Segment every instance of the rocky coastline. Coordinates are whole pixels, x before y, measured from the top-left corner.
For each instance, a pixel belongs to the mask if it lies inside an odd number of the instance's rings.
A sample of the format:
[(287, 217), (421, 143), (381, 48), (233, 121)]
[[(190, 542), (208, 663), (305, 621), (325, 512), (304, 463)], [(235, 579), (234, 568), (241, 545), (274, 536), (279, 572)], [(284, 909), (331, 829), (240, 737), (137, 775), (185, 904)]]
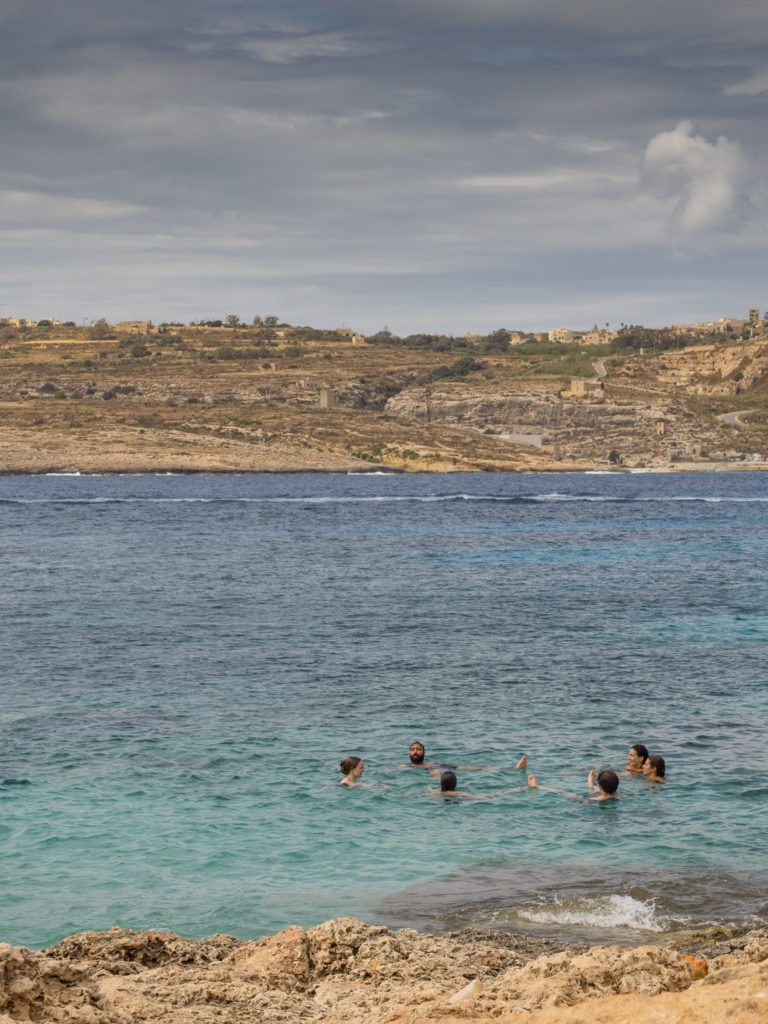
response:
[(641, 1019), (646, 1024), (681, 1022), (757, 1024), (768, 1019), (768, 928), (745, 931), (714, 929), (676, 936), (665, 945), (578, 947), (507, 933), (474, 930), (435, 935), (368, 924), (344, 917), (307, 930), (293, 926), (267, 938), (247, 942), (223, 934), (192, 941), (161, 930), (137, 932), (119, 928), (78, 934), (40, 952), (0, 944), (0, 1024), (27, 1021), (73, 1024), (246, 1024), (385, 1024), (416, 1021), (427, 1024), (511, 1022), (620, 1024)]

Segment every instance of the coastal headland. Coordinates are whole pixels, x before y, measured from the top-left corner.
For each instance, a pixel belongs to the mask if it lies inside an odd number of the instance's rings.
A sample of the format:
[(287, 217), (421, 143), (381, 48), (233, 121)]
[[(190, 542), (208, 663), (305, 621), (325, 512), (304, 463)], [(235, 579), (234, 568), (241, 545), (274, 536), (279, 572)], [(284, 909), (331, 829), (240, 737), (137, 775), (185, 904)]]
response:
[(333, 472), (385, 469), (397, 471), (528, 471), (756, 469), (768, 466), (768, 338), (704, 341), (696, 338), (664, 351), (629, 347), (531, 343), (498, 345), (492, 340), (451, 350), (449, 343), (383, 339), (283, 325), (279, 329), (169, 325), (140, 334), (104, 327), (4, 328), (0, 335), (0, 473)]
[(167, 1024), (259, 1021), (265, 1024), (390, 1024), (417, 1021), (427, 1024), (513, 1022), (622, 1024), (639, 1019), (650, 1024), (679, 1024), (692, 1020), (705, 1024), (764, 1022), (768, 1008), (768, 929), (736, 933), (721, 929), (679, 935), (669, 945), (574, 947), (499, 932), (469, 931), (433, 935), (366, 924), (344, 917), (306, 930), (293, 926), (262, 940), (242, 941), (222, 934), (198, 941), (159, 931), (135, 932), (122, 929), (77, 934), (42, 952), (0, 944), (0, 1022), (59, 1021), (75, 1024)]

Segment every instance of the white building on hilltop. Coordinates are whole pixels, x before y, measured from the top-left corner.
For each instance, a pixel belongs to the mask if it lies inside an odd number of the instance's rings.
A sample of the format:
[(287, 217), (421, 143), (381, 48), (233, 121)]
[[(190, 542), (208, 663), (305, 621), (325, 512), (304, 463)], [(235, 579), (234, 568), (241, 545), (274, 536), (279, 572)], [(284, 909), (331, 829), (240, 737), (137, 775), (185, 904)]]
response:
[(578, 340), (578, 336), (576, 332), (562, 327), (553, 329), (548, 332), (548, 338), (550, 342), (561, 343), (572, 343)]

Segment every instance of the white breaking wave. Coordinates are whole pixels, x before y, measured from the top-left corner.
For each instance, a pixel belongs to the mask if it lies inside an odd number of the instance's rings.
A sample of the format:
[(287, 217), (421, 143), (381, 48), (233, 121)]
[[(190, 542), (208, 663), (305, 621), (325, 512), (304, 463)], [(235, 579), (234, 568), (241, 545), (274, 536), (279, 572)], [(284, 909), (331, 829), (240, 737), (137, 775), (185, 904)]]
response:
[(545, 494), (529, 496), (523, 496), (523, 500), (528, 500), (540, 502), (611, 502), (628, 500), (611, 496), (607, 496), (571, 495), (554, 492)]
[(524, 920), (541, 924), (579, 925), (602, 928), (625, 928), (656, 932), (664, 931), (664, 923), (657, 915), (656, 906), (652, 900), (642, 901), (628, 895), (615, 894), (601, 897), (568, 899), (556, 899), (552, 902), (544, 904), (539, 908), (526, 908), (517, 911), (517, 916)]

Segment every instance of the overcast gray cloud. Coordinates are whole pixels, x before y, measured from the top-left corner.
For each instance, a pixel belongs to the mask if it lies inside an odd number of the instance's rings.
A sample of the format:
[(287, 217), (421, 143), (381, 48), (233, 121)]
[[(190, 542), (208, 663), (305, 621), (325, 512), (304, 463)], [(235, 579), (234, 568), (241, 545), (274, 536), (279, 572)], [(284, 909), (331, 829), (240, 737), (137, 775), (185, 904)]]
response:
[(109, 0), (6, 0), (0, 9), (0, 292), (1, 312), (32, 316), (189, 318), (274, 311), (294, 321), (378, 328), (456, 330), (640, 320), (656, 323), (729, 314), (766, 301), (759, 258), (764, 248), (768, 21), (763, 1), (739, 0), (710, 9), (693, 0), (628, 5), (592, 0), (398, 0), (374, 6), (348, 0), (136, 0), (130, 5)]

